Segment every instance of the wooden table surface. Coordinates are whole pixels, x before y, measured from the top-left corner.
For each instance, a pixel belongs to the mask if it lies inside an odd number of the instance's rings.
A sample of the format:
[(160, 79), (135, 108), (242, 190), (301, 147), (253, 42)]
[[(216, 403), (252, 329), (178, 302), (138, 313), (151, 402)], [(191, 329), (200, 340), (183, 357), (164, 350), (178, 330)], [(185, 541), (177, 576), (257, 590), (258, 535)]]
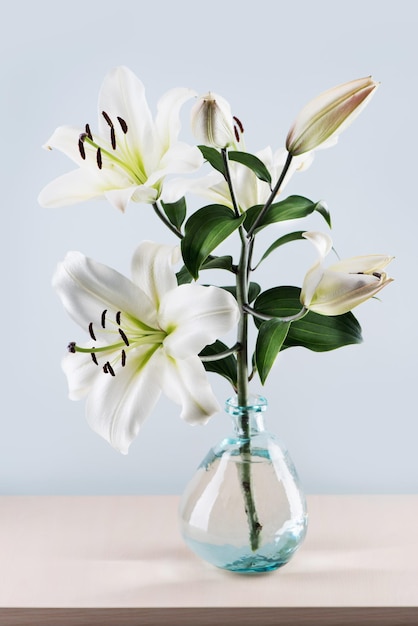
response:
[(216, 569), (195, 557), (182, 542), (177, 523), (178, 498), (174, 496), (0, 496), (0, 626), (33, 625), (45, 626), (74, 625), (121, 626), (170, 624), (201, 626), (212, 624), (268, 625), (390, 625), (418, 624), (418, 495), (329, 496), (308, 496), (309, 528), (305, 542), (289, 564), (273, 573), (257, 575), (239, 575)]

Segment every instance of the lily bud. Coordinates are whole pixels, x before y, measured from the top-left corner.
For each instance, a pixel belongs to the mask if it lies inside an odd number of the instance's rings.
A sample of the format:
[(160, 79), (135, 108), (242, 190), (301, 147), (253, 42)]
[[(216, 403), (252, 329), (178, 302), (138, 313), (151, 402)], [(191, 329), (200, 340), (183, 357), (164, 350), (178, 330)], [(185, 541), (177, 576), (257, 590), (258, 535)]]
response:
[(306, 232), (303, 236), (314, 244), (319, 253), (319, 259), (306, 275), (304, 281), (300, 297), (302, 305), (308, 309), (319, 314), (331, 316), (344, 314), (363, 302), (374, 296), (389, 283), (394, 281), (381, 271), (394, 258), (383, 255), (372, 255), (353, 257), (335, 264), (325, 269), (322, 265), (323, 260), (332, 248), (332, 241), (329, 236), (319, 232)]
[(225, 99), (218, 95), (210, 93), (200, 97), (194, 106), (191, 113), (191, 121), (192, 131), (198, 142), (204, 145), (222, 149), (230, 145), (234, 145), (237, 139), (234, 121), (229, 104)]
[(286, 148), (291, 155), (296, 156), (317, 148), (326, 142), (335, 143), (340, 133), (351, 124), (370, 100), (379, 84), (369, 77), (354, 80), (335, 87), (321, 94), (308, 103), (301, 111), (297, 117), (288, 134), (286, 142)]

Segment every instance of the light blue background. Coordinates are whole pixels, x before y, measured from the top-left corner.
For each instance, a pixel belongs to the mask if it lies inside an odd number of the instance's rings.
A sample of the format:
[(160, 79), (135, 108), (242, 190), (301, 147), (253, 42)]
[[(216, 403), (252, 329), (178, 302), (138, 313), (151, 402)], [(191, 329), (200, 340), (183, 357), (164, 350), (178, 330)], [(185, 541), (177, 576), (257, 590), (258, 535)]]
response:
[[(307, 493), (416, 493), (418, 488), (417, 421), (416, 241), (417, 223), (417, 20), (414, 2), (377, 0), (273, 2), (186, 1), (149, 3), (129, 1), (16, 2), (8, 6), (0, 42), (2, 65), (1, 129), (2, 303), (0, 490), (2, 494), (69, 494), (180, 493), (209, 447), (229, 432), (228, 418), (220, 413), (207, 427), (191, 427), (178, 419), (178, 407), (162, 399), (125, 458), (87, 428), (82, 402), (70, 402), (60, 364), (68, 340), (81, 340), (84, 333), (67, 318), (49, 283), (55, 267), (69, 249), (77, 249), (127, 274), (132, 252), (143, 237), (173, 243), (173, 239), (146, 206), (132, 204), (123, 216), (103, 200), (55, 210), (39, 208), (36, 197), (44, 184), (73, 167), (59, 152), (48, 153), (40, 147), (60, 124), (95, 125), (98, 88), (110, 68), (125, 63), (144, 81), (152, 110), (161, 94), (173, 86), (189, 86), (201, 93), (212, 90), (226, 97), (245, 126), (247, 149), (255, 151), (269, 144), (280, 147), (297, 112), (311, 97), (336, 84), (372, 73), (382, 84), (372, 102), (334, 148), (318, 152), (311, 169), (294, 177), (286, 192), (327, 200), (334, 219), (333, 239), (341, 257), (373, 253), (389, 253), (397, 256), (389, 271), (397, 280), (380, 294), (383, 302), (369, 301), (356, 311), (364, 332), (364, 344), (321, 355), (295, 348), (282, 354), (264, 390), (270, 405), (269, 427), (286, 441)], [(266, 264), (257, 278), (265, 289), (279, 283), (300, 284), (314, 256), (308, 245), (294, 244)], [(213, 387), (222, 401), (230, 394), (227, 382), (212, 376)], [(319, 216), (305, 221), (303, 228), (324, 228)], [(270, 241), (282, 231), (278, 228), (265, 241)], [(186, 110), (183, 135), (188, 138)]]

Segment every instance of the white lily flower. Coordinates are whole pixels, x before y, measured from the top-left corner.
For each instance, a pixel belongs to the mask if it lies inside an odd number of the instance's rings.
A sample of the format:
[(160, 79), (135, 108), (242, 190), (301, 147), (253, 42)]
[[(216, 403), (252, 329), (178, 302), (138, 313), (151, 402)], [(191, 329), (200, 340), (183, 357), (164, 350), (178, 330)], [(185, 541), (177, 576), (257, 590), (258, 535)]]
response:
[[(239, 209), (243, 212), (255, 205), (264, 205), (271, 193), (271, 188), (269, 184), (259, 179), (251, 169), (238, 162), (230, 161), (229, 166), (232, 182)], [(233, 209), (229, 188), (221, 172), (213, 172), (206, 176), (193, 180), (178, 179), (171, 181), (170, 191), (173, 195), (172, 201), (190, 192), (216, 203), (228, 206)], [(283, 148), (273, 153), (269, 146), (255, 154), (266, 166), (271, 175), (273, 183), (278, 180), (285, 164), (288, 152)], [(308, 168), (313, 159), (313, 154), (309, 153), (302, 156), (293, 158), (281, 187), (282, 191), (294, 173)]]
[(189, 284), (178, 286), (172, 266), (180, 257), (179, 248), (143, 241), (134, 255), (132, 263), (132, 281), (110, 268), (84, 256), (78, 252), (70, 252), (56, 270), (53, 283), (68, 313), (81, 326), (90, 332), (90, 343), (84, 346), (69, 344), (69, 354), (63, 359), (63, 367), (68, 379), (70, 399), (77, 400), (87, 395), (86, 414), (90, 427), (123, 453), (127, 453), (129, 445), (137, 434), (142, 423), (150, 413), (162, 392), (182, 407), (181, 417), (191, 423), (204, 423), (220, 408), (208, 382), (204, 368), (198, 354), (204, 347), (232, 328), (239, 319), (238, 305), (232, 295), (218, 287)]
[(378, 83), (367, 77), (347, 82), (326, 91), (309, 102), (299, 113), (287, 136), (286, 145), (288, 152), (294, 156), (299, 155), (318, 148), (328, 147), (335, 144), (339, 136), (354, 120), (368, 103), (378, 87)]
[(332, 316), (344, 314), (363, 302), (374, 296), (389, 283), (394, 280), (381, 271), (393, 258), (386, 255), (369, 255), (353, 257), (336, 263), (327, 268), (323, 268), (323, 261), (332, 248), (332, 239), (327, 235), (320, 232), (306, 232), (303, 236), (314, 244), (319, 254), (319, 259), (308, 272), (305, 277), (301, 293), (301, 302), (307, 309), (320, 314)]
[(97, 136), (87, 123), (84, 129), (67, 126), (57, 128), (45, 147), (49, 149), (58, 149), (71, 158), (79, 168), (54, 180), (41, 191), (38, 200), (41, 205), (47, 207), (59, 207), (84, 201), (95, 197), (104, 196), (119, 210), (124, 211), (130, 200), (145, 203), (153, 203), (161, 196), (164, 178), (168, 174), (189, 172), (201, 167), (202, 157), (199, 150), (178, 141), (180, 126), (179, 112), (182, 105), (196, 94), (190, 89), (176, 88), (169, 91), (159, 100), (157, 118), (153, 120), (147, 103), (143, 84), (128, 68), (121, 66), (110, 72), (105, 79), (99, 95), (99, 115)]

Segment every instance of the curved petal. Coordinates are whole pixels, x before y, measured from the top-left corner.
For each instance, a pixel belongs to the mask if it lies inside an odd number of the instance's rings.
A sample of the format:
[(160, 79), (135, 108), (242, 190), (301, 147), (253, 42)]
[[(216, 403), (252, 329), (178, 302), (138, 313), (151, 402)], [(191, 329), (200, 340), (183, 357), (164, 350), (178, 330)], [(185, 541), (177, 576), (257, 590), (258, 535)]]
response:
[(394, 258), (387, 255), (365, 255), (363, 256), (359, 256), (340, 261), (328, 268), (328, 271), (344, 272), (356, 274), (361, 273), (372, 273), (386, 267)]
[(160, 327), (169, 333), (164, 341), (164, 346), (168, 354), (178, 359), (186, 358), (194, 354), (198, 354), (205, 346), (214, 342), (217, 338), (233, 328), (239, 320), (239, 309), (235, 299), (230, 293), (220, 288), (211, 286), (207, 287), (195, 284), (189, 284), (180, 286), (166, 294), (161, 302), (158, 318)]
[(91, 199), (99, 197), (103, 195), (103, 188), (96, 184), (90, 173), (83, 169), (77, 169), (63, 175), (55, 179), (43, 188), (38, 197), (38, 201), (40, 205), (46, 208), (56, 208), (71, 205)]
[(204, 424), (215, 414), (220, 411), (220, 407), (207, 379), (206, 373), (202, 364), (198, 356), (193, 356), (186, 359), (178, 360), (174, 360), (170, 358), (161, 359), (160, 376), (162, 390), (172, 401), (182, 406), (181, 418), (192, 424)]
[[(131, 354), (126, 363), (126, 367), (117, 369), (115, 377), (108, 374), (97, 376), (86, 403), (86, 417), (91, 428), (109, 442), (112, 446), (123, 454), (127, 454), (129, 446), (138, 433), (141, 425), (151, 412), (160, 396), (159, 372), (156, 366), (159, 361), (154, 353), (143, 367), (138, 367), (138, 355)], [(147, 351), (144, 347), (137, 350), (142, 350), (142, 358), (146, 359)], [(153, 353), (148, 349), (148, 356)]]
[(178, 246), (171, 246), (159, 244), (149, 241), (144, 241), (138, 247), (133, 257), (131, 270), (134, 283), (141, 286), (141, 290), (145, 292), (155, 308), (159, 308), (161, 300), (166, 293), (177, 288), (177, 281), (175, 273), (171, 266), (180, 260), (180, 250)]
[(92, 363), (91, 354), (81, 353), (71, 354), (66, 355), (62, 361), (62, 368), (67, 378), (70, 400), (80, 400), (88, 394), (92, 387), (97, 376), (104, 372)]
[[(74, 161), (78, 165), (82, 165), (84, 161), (81, 156), (79, 145), (80, 134), (83, 132), (80, 128), (72, 126), (59, 126), (53, 133), (44, 146), (47, 150), (57, 149)], [(95, 151), (88, 144), (84, 144), (84, 149), (87, 155), (88, 150)]]
[(100, 135), (109, 136), (109, 126), (102, 113), (104, 111), (108, 115), (118, 133), (120, 125), (118, 117), (124, 120), (128, 127), (125, 138), (133, 154), (139, 150), (143, 154), (154, 151), (154, 123), (146, 99), (144, 85), (133, 72), (124, 66), (119, 66), (110, 71), (104, 80), (99, 95), (98, 106)]
[(180, 118), (180, 110), (183, 104), (197, 94), (192, 89), (184, 88), (173, 88), (164, 94), (160, 99), (157, 106), (157, 114), (155, 122), (155, 126), (163, 149), (166, 150), (170, 145), (176, 141), (179, 134), (181, 125)]
[(306, 274), (303, 283), (300, 298), (301, 304), (309, 308), (316, 290), (322, 278), (324, 271), (322, 267), (322, 262), (332, 248), (332, 239), (325, 233), (312, 231), (303, 233), (303, 237), (310, 241), (314, 245), (318, 252), (319, 258)]
[(332, 240), (330, 236), (324, 233), (316, 231), (311, 231), (303, 233), (303, 237), (310, 241), (316, 248), (319, 254), (321, 261), (328, 255), (332, 248)]
[(167, 152), (162, 157), (158, 164), (159, 166), (150, 173), (147, 182), (148, 185), (154, 185), (159, 182), (168, 174), (179, 174), (192, 172), (200, 168), (203, 162), (203, 158), (197, 147), (178, 142), (169, 148)]
[[(108, 190), (103, 193), (107, 200), (116, 208), (124, 213), (129, 202), (138, 192), (138, 190), (144, 186), (139, 187), (138, 185), (133, 185), (128, 187)], [(148, 188), (145, 188), (147, 193), (143, 195), (147, 202), (151, 202), (156, 199), (152, 197), (156, 195), (155, 191)]]
[(69, 252), (63, 262), (59, 264), (53, 278), (53, 285), (69, 315), (81, 326), (85, 329), (92, 323), (99, 326), (103, 310), (108, 309), (114, 316), (117, 311), (122, 311), (152, 327), (156, 327), (155, 309), (152, 303), (144, 291), (118, 272), (85, 256), (78, 252)]

